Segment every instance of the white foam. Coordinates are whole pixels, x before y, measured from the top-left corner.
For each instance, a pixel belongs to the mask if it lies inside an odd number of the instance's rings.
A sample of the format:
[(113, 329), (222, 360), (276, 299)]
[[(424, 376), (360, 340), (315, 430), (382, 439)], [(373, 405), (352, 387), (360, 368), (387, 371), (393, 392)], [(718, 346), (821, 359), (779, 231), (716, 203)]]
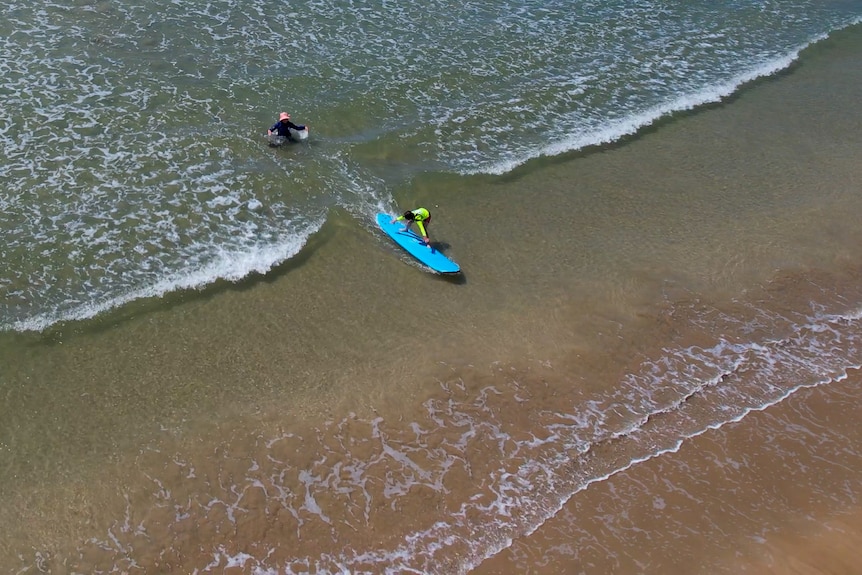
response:
[[(257, 573), (352, 573), (465, 573), (521, 536), (530, 535), (578, 493), (644, 462), (677, 451), (689, 440), (777, 404), (803, 390), (846, 378), (847, 369), (859, 367), (862, 327), (847, 315), (796, 310), (786, 316), (762, 309), (736, 318), (692, 307), (686, 315), (691, 327), (702, 329), (696, 340), (711, 339), (714, 343), (682, 348), (670, 346), (642, 362), (616, 385), (599, 389), (567, 406), (557, 401), (551, 414), (544, 405), (529, 434), (510, 433), (511, 413), (526, 404), (513, 398), (528, 388), (497, 365), (495, 382), (472, 394), (458, 379), (442, 385), (448, 392), (425, 402), (426, 418), (397, 425), (380, 417), (365, 421), (352, 415), (309, 432), (306, 438), (291, 433), (256, 439), (271, 452), (264, 458), (224, 450), (229, 481), (209, 477), (197, 498), (207, 510), (223, 505), (229, 521), (250, 511), (239, 506), (248, 490), (260, 489), (272, 505), (281, 506), (296, 521), (297, 537), (324, 532), (333, 534), (333, 550), (313, 557), (295, 553), (291, 559), (275, 561), (270, 553), (259, 556), (227, 553), (222, 538), (211, 541), (212, 559), (206, 571), (237, 563)], [(416, 528), (405, 530), (399, 544), (353, 548), (339, 546), (338, 530), (353, 531), (380, 520), (380, 509), (395, 509), (420, 486), (431, 488), (448, 512), (417, 519)], [(170, 492), (157, 480), (152, 498), (171, 509), (171, 516), (184, 523), (195, 522), (196, 502)], [(134, 527), (128, 513), (107, 533), (101, 547), (124, 553), (135, 546), (118, 534), (146, 537), (145, 524)], [(445, 489), (451, 472), (470, 474), (470, 481), (456, 490)], [(190, 462), (168, 454), (174, 477), (186, 475)], [(289, 455), (300, 444), (317, 455), (310, 461), (291, 461)], [(744, 339), (750, 333), (771, 334), (759, 340)], [(477, 448), (489, 457), (470, 458)]]
[(708, 103), (718, 102), (737, 91), (740, 87), (756, 79), (772, 75), (788, 67), (799, 58), (800, 51), (828, 36), (824, 34), (816, 36), (787, 54), (764, 63), (728, 80), (681, 96), (621, 119), (608, 122), (602, 126), (523, 153), (516, 158), (505, 160), (482, 168), (461, 170), (466, 174), (477, 174), (484, 173), (499, 175), (507, 173), (533, 159), (544, 156), (553, 156), (594, 146), (609, 144), (636, 133), (660, 119), (677, 112), (691, 110)]
[(186, 289), (199, 289), (221, 279), (229, 281), (238, 281), (253, 273), (264, 274), (280, 263), (288, 259), (300, 251), (309, 236), (317, 231), (322, 225), (322, 219), (308, 228), (304, 235), (291, 238), (285, 243), (253, 249), (232, 252), (224, 251), (218, 255), (212, 263), (198, 269), (174, 274), (146, 287), (134, 290), (103, 301), (85, 304), (65, 312), (42, 314), (6, 325), (0, 325), (4, 329), (12, 329), (18, 331), (41, 331), (58, 322), (89, 319), (101, 313), (139, 299), (160, 297), (171, 292)]

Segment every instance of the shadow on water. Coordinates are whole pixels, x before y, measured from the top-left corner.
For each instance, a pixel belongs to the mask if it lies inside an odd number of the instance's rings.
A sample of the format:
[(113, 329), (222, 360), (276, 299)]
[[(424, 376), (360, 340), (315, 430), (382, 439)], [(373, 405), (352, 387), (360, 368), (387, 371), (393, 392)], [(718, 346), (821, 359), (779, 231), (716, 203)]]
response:
[[(451, 284), (462, 285), (468, 283), (462, 269), (461, 271), (454, 273), (433, 273), (437, 278)], [(434, 241), (429, 244), (433, 249), (446, 256), (446, 252), (451, 246), (451, 244), (444, 242)]]
[(451, 244), (444, 242), (434, 241), (427, 244), (432, 248), (437, 251), (445, 255), (447, 250), (451, 248)]
[[(24, 345), (58, 344), (72, 335), (85, 334), (97, 334), (116, 327), (120, 324), (157, 311), (169, 311), (183, 304), (193, 301), (206, 301), (226, 292), (245, 292), (263, 284), (271, 284), (303, 266), (310, 261), (314, 254), (334, 237), (338, 227), (337, 218), (329, 217), (318, 232), (310, 236), (301, 250), (292, 257), (264, 273), (254, 272), (236, 281), (220, 279), (199, 288), (190, 288), (174, 291), (155, 297), (150, 297), (134, 300), (85, 320), (61, 321), (48, 327), (41, 332), (11, 333), (7, 335)], [(454, 285), (463, 285), (467, 283), (466, 277), (462, 271), (454, 274), (431, 273), (436, 279)], [(434, 242), (433, 247), (443, 253), (451, 247), (447, 242)]]
[(658, 117), (637, 129), (634, 133), (623, 135), (613, 141), (590, 145), (552, 156), (540, 156), (531, 160), (500, 176), (494, 176), (499, 183), (510, 183), (519, 181), (525, 176), (544, 167), (563, 164), (575, 159), (606, 152), (617, 150), (645, 137), (652, 135), (668, 126), (690, 117), (733, 104), (753, 90), (761, 86), (776, 82), (798, 71), (804, 64), (807, 54), (820, 47), (818, 43), (807, 48), (800, 54), (800, 58), (791, 62), (788, 66), (769, 75), (752, 79), (740, 85), (731, 93), (715, 101), (705, 102), (691, 108), (677, 110)]
[(263, 273), (254, 272), (236, 281), (220, 279), (199, 288), (190, 288), (172, 291), (162, 295), (134, 300), (85, 320), (73, 320), (57, 322), (38, 333), (20, 333), (12, 336), (29, 345), (38, 345), (61, 343), (63, 339), (75, 334), (98, 334), (137, 317), (159, 311), (167, 311), (191, 301), (205, 301), (213, 298), (224, 292), (243, 292), (262, 284), (270, 284), (305, 265), (317, 251), (335, 236), (336, 226), (329, 217), (318, 232), (310, 236), (300, 251), (292, 257)]
[(451, 284), (456, 285), (464, 285), (467, 283), (467, 279), (463, 271), (455, 273), (441, 274), (435, 274), (436, 278), (441, 281)]

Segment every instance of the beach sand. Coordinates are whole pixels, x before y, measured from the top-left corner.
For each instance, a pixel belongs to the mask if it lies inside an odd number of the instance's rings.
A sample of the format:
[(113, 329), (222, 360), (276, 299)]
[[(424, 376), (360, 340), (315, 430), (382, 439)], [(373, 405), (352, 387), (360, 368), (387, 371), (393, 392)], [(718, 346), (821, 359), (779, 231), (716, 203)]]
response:
[[(853, 528), (859, 490), (858, 377), (797, 393), (780, 404), (682, 442), (679, 448), (620, 470), (644, 445), (597, 441), (596, 460), (583, 461), (570, 449), (572, 476), (554, 475), (555, 486), (535, 484), (504, 525), (487, 525), (499, 485), (489, 481), (560, 456), (548, 430), (571, 409), (588, 404), (669, 350), (708, 345), (714, 334), (753, 314), (793, 317), (809, 309), (809, 301), (840, 314), (860, 302), (862, 120), (856, 111), (862, 94), (862, 30), (857, 26), (810, 50), (792, 70), (748, 87), (724, 103), (662, 121), (626, 142), (563, 157), (540, 159), (502, 178), (427, 175), (395, 194), (403, 205), (425, 204), (435, 213), (432, 235), (466, 271), (456, 280), (429, 275), (405, 258), (369, 223), (337, 210), (300, 256), (262, 277), (130, 304), (91, 321), (55, 326), (41, 334), (5, 334), (0, 341), (4, 397), (0, 446), (6, 455), (0, 483), (0, 565), (34, 566), (57, 573), (140, 568), (148, 572), (185, 573), (248, 555), (232, 572), (277, 564), (303, 571), (355, 552), (354, 570), (374, 572), (379, 549), (423, 572), (460, 572), (492, 554), (475, 573), (713, 573), (765, 569), (824, 553), (839, 566), (846, 560), (834, 535), (816, 536), (835, 526)], [(599, 402), (609, 431), (636, 422), (622, 404)], [(660, 417), (649, 420), (661, 448), (677, 440)], [(582, 490), (575, 472), (600, 477), (603, 469), (612, 475)], [(788, 337), (779, 323), (752, 340)], [(451, 532), (434, 532), (436, 523), (458, 518)], [(430, 551), (446, 535), (455, 543)], [(807, 552), (794, 542), (814, 542)], [(775, 384), (793, 388), (792, 377)]]
[(691, 573), (812, 574), (858, 573), (862, 552), (858, 544), (862, 535), (862, 515), (858, 507), (859, 467), (862, 462), (862, 432), (857, 425), (862, 377), (854, 370), (846, 380), (798, 393), (779, 404), (686, 442), (678, 451), (643, 463), (576, 494), (553, 519), (473, 571), (477, 574), (508, 573)]
[(846, 512), (837, 517), (796, 526), (787, 532), (771, 535), (754, 557), (730, 566), (740, 573), (779, 575), (801, 574), (806, 575), (828, 574), (833, 575), (859, 573), (859, 566), (862, 561), (862, 510), (855, 509)]

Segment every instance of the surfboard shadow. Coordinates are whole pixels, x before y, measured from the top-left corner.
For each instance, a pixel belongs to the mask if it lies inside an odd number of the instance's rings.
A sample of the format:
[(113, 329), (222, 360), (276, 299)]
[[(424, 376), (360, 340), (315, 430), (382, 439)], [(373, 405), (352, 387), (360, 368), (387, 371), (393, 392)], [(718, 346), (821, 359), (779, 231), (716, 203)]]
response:
[[(462, 285), (467, 283), (467, 279), (462, 268), (458, 272), (450, 273), (443, 273), (435, 272), (434, 275), (439, 279), (451, 284)], [(444, 255), (446, 255), (446, 251), (452, 246), (445, 242), (439, 242), (433, 241), (429, 244), (430, 247)]]
[(456, 285), (464, 285), (467, 283), (467, 279), (463, 272), (463, 271), (455, 273), (434, 273), (435, 277), (440, 281), (451, 284)]

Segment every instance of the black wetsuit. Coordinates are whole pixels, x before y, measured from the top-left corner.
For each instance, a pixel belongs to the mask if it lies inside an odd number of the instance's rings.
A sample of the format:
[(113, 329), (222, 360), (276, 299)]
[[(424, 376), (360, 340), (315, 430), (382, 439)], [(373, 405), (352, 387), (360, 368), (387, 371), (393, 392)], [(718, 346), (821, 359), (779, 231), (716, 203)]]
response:
[(288, 120), (279, 120), (269, 129), (273, 134), (293, 140), (289, 130), (290, 129), (301, 131), (305, 129), (305, 125), (297, 125)]

